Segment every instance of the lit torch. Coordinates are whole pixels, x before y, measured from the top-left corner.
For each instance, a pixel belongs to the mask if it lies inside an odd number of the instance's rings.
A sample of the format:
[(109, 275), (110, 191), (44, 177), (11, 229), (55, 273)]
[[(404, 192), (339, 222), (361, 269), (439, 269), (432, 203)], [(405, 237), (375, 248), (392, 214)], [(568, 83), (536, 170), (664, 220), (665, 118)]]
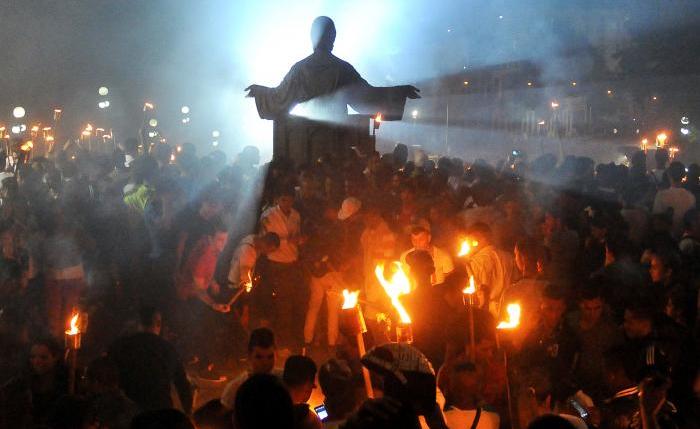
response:
[[(514, 330), (519, 326), (521, 317), (521, 306), (517, 303), (509, 303), (506, 308), (506, 312), (508, 317), (507, 320), (501, 321), (497, 326), (497, 330)], [(512, 421), (514, 414), (510, 387), (508, 367), (508, 357), (505, 349), (503, 349), (503, 361), (506, 377), (506, 389), (508, 404), (508, 411)], [(498, 331), (496, 334), (497, 347), (500, 348)]]
[(250, 293), (254, 286), (254, 280), (251, 271), (248, 271), (248, 280), (242, 282), (237, 293), (227, 302), (226, 306), (228, 309), (232, 305), (245, 293)]
[(412, 343), (413, 339), (411, 324), (411, 319), (404, 306), (400, 301), (400, 296), (410, 293), (411, 289), (409, 278), (403, 270), (400, 262), (394, 261), (395, 271), (389, 281), (384, 276), (384, 263), (378, 264), (375, 269), (375, 274), (378, 280), (391, 301), (399, 316), (400, 322), (396, 328), (397, 342)]
[(86, 315), (81, 316), (77, 310), (74, 310), (69, 322), (70, 328), (65, 331), (65, 345), (69, 363), (69, 393), (75, 394), (77, 365), (77, 357), (78, 351), (81, 347), (81, 342), (83, 330), (85, 329), (86, 323), (85, 321)]
[[(355, 336), (357, 345), (360, 358), (366, 354), (366, 350), (363, 335), (367, 330), (363, 315), (361, 309), (358, 305), (358, 301), (359, 291), (350, 291), (346, 289), (342, 291), (344, 299), (341, 314), (340, 326), (344, 333), (349, 336)], [(373, 398), (373, 391), (369, 371), (363, 367), (363, 376), (367, 398)]]
[(656, 137), (656, 147), (659, 148), (663, 148), (665, 145), (666, 141), (668, 138), (667, 134), (664, 132), (660, 132)]
[(502, 330), (510, 330), (514, 329), (518, 327), (520, 323), (521, 313), (521, 308), (519, 304), (515, 303), (509, 303), (506, 308), (506, 312), (508, 316), (508, 319), (500, 322), (497, 327), (497, 329)]
[(462, 290), (463, 296), (463, 300), (468, 309), (469, 322), (470, 342), (469, 344), (470, 348), (470, 353), (471, 359), (475, 361), (476, 357), (475, 334), (474, 323), (474, 305), (473, 298), (476, 291), (475, 281), (473, 276), (470, 276), (469, 281), (469, 285)]
[(478, 245), (478, 241), (469, 239), (464, 239), (461, 243), (459, 248), (458, 257), (463, 257), (468, 255), (472, 252), (473, 248), (477, 247)]

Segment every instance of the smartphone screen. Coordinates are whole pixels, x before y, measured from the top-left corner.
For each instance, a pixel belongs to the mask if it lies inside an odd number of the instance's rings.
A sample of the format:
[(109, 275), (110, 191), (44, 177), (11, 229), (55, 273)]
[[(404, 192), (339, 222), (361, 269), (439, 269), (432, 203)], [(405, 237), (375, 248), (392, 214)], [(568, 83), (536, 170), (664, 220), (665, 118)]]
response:
[(571, 399), (570, 402), (573, 408), (577, 411), (579, 415), (582, 419), (586, 419), (589, 415), (589, 414), (585, 408), (579, 403), (575, 400)]
[(328, 412), (323, 404), (313, 408), (316, 414), (317, 414), (319, 418), (322, 422), (327, 420), (328, 416)]

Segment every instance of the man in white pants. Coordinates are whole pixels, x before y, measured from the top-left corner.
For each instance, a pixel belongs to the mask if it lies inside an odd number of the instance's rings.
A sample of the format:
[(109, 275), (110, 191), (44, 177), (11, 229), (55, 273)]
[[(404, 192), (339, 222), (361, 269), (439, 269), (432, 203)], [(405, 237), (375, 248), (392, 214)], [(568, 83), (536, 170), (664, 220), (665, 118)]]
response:
[(338, 220), (344, 219), (360, 210), (359, 201), (356, 205), (344, 203), (339, 213), (331, 204), (324, 209), (324, 217), (316, 229), (313, 237), (307, 245), (308, 256), (306, 265), (311, 274), (310, 289), (310, 295), (304, 328), (304, 334), (305, 348), (307, 352), (313, 341), (318, 315), (325, 295), (327, 306), (327, 343), (329, 348), (336, 347), (338, 336), (338, 320), (343, 298), (342, 289), (357, 289), (348, 286), (341, 272), (343, 262), (341, 252), (341, 243), (343, 239), (342, 228)]

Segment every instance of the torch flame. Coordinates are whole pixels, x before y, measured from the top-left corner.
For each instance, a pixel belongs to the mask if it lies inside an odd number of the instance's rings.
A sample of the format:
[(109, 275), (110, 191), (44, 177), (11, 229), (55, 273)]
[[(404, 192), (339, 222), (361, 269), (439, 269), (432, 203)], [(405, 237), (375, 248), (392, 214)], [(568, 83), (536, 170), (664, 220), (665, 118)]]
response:
[(463, 289), (462, 292), (469, 295), (474, 294), (476, 291), (475, 283), (474, 278), (473, 276), (470, 276), (469, 281), (469, 286)]
[(75, 313), (72, 317), (70, 321), (70, 329), (65, 331), (66, 335), (76, 335), (80, 333), (79, 324), (78, 325), (79, 319), (79, 313)]
[(458, 257), (462, 257), (467, 255), (471, 252), (473, 247), (477, 247), (478, 246), (478, 242), (474, 240), (465, 239), (461, 242), (460, 247), (460, 251), (459, 249)]
[(519, 304), (515, 303), (512, 303), (507, 305), (506, 311), (508, 315), (508, 320), (502, 321), (498, 324), (497, 329), (503, 329), (505, 330), (510, 329), (514, 329), (518, 327), (520, 323), (521, 313), (521, 308)]
[(384, 264), (382, 263), (378, 264), (375, 269), (375, 274), (380, 283), (387, 294), (390, 297), (392, 304), (398, 312), (400, 319), (402, 323), (411, 323), (411, 318), (402, 304), (399, 299), (400, 296), (410, 293), (411, 289), (410, 282), (405, 272), (404, 272), (400, 262), (394, 261), (393, 264), (396, 268), (390, 280), (387, 281), (384, 276)]
[(358, 301), (359, 291), (354, 291), (350, 292), (347, 288), (342, 291), (344, 299), (342, 309), (351, 309), (357, 306)]
[(667, 134), (664, 132), (660, 132), (656, 137), (657, 142), (657, 146), (663, 148), (665, 145), (665, 143), (668, 138)]
[(378, 112), (375, 116), (375, 122), (381, 122), (383, 121), (383, 117), (382, 113)]
[(253, 280), (251, 275), (251, 271), (248, 271), (248, 279), (244, 284), (244, 288), (245, 286), (246, 293), (248, 293), (252, 290), (253, 286)]

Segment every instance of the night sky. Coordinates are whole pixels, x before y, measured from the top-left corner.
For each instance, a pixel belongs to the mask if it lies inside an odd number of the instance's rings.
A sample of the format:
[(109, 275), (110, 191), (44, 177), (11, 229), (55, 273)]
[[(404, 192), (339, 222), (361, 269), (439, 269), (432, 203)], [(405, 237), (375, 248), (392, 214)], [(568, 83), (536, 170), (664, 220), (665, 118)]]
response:
[[(414, 0), (366, 1), (284, 1), (198, 0), (5, 0), (0, 3), (0, 37), (3, 53), (0, 81), (0, 124), (8, 120), (13, 105), (25, 105), (31, 118), (48, 121), (52, 107), (64, 107), (66, 126), (78, 129), (85, 120), (109, 122), (128, 131), (139, 121), (142, 102), (150, 100), (159, 104), (162, 124), (173, 127), (179, 123), (180, 105), (193, 105), (193, 122), (203, 129), (247, 127), (256, 118), (250, 100), (242, 100), (242, 89), (249, 83), (276, 84), (292, 63), (309, 53), (308, 26), (317, 14), (329, 14), (338, 24), (337, 54), (350, 61), (374, 84), (393, 84), (415, 82), (462, 70), (526, 59), (545, 66), (545, 76), (553, 80), (575, 78), (589, 71), (590, 59), (584, 50), (606, 35), (592, 25), (608, 15), (620, 26), (621, 43), (682, 29), (681, 38), (695, 32), (700, 2), (685, 0), (655, 1), (563, 1), (545, 0), (445, 1), (431, 2)], [(109, 86), (112, 106), (108, 119), (96, 108), (98, 86)], [(679, 40), (694, 55), (698, 48)], [(294, 50), (285, 44), (294, 42)]]

